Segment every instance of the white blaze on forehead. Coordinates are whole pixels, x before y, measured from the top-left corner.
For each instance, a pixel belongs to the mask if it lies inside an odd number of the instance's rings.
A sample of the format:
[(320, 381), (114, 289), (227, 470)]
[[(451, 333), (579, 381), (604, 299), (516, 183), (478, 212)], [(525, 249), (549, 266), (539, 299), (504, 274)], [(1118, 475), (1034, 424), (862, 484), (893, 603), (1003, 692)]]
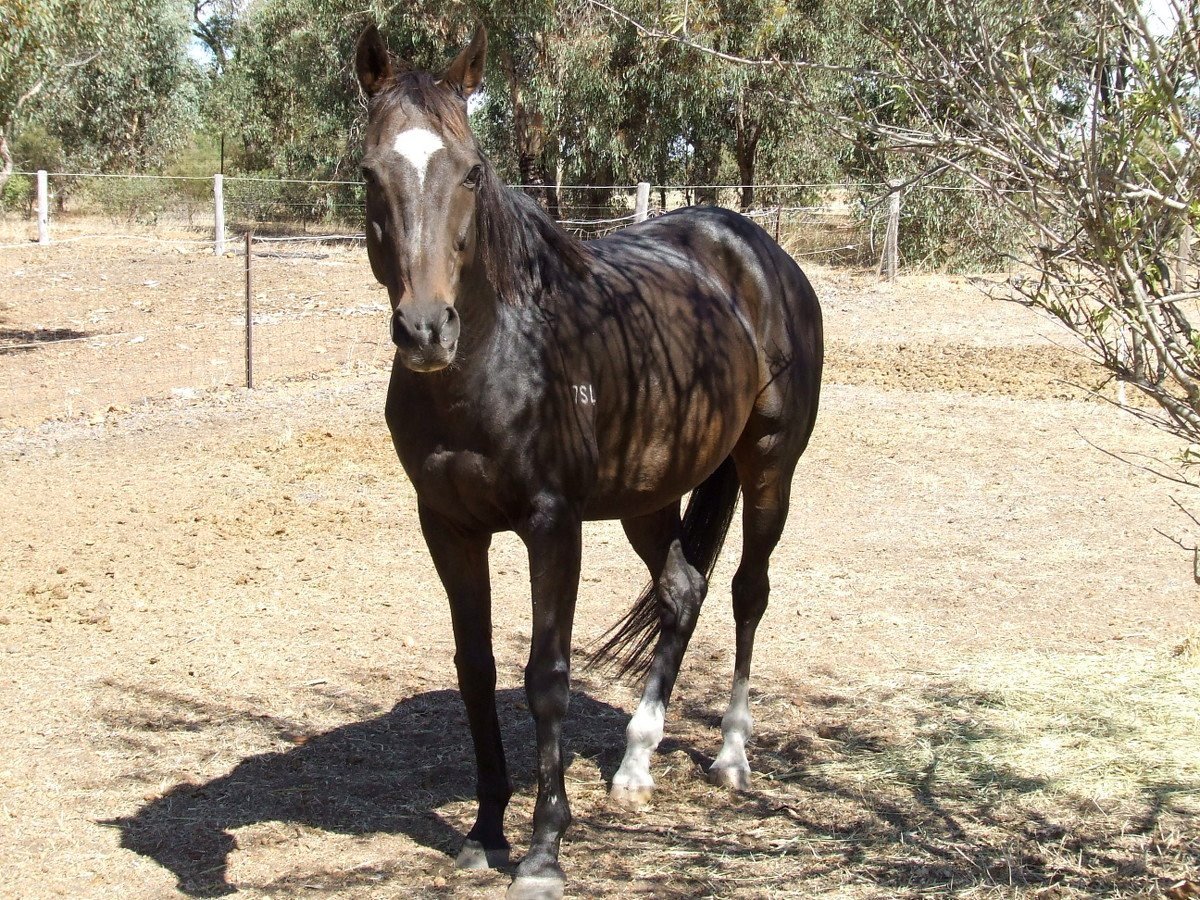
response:
[(412, 165), (417, 175), (419, 186), (422, 188), (430, 158), (439, 150), (444, 149), (445, 145), (440, 136), (426, 128), (416, 127), (405, 130), (396, 136), (393, 146), (394, 151)]

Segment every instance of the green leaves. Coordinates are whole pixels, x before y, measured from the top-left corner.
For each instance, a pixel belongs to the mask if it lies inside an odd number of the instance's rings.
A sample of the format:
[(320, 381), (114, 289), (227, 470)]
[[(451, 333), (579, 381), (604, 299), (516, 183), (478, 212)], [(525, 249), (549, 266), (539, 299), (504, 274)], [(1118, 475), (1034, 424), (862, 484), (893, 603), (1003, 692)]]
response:
[(0, 57), (0, 127), (12, 139), (24, 129), (38, 126), (62, 145), (64, 165), (92, 169), (140, 169), (160, 165), (168, 154), (187, 141), (193, 129), (198, 98), (197, 72), (187, 55), (189, 8), (174, 0), (17, 0), (0, 11), (0, 38), (6, 50)]
[[(424, 68), (439, 69), (479, 20), (488, 25), (491, 49), (482, 105), (475, 115), (476, 128), (490, 155), (508, 179), (520, 178), (519, 155), (533, 149), (537, 169), (567, 183), (741, 181), (748, 177), (805, 181), (834, 176), (838, 151), (814, 114), (792, 103), (789, 77), (770, 66), (754, 73), (710, 59), (677, 44), (643, 40), (634, 28), (581, 1), (520, 3), (513, 0), (437, 1), (378, 10), (378, 22), (395, 56)], [(232, 55), (214, 90), (223, 102), (209, 103), (210, 117), (231, 136), (237, 134), (235, 165), (299, 177), (353, 177), (362, 118), (360, 95), (347, 67), (353, 43), (366, 19), (360, 9), (342, 0), (263, 0), (249, 9), (236, 30)], [(621, 4), (630, 14), (683, 29), (686, 9), (688, 36), (736, 52), (785, 56), (806, 53), (831, 41), (829, 30), (846, 27), (831, 4), (754, 0), (742, 4), (723, 0), (636, 0)], [(542, 129), (531, 138), (521, 127)]]

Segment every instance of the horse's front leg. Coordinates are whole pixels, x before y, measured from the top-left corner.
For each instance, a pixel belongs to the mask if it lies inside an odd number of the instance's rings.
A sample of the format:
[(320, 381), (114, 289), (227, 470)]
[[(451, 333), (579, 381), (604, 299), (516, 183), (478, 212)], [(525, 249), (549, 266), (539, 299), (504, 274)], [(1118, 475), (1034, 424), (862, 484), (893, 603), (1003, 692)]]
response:
[(506, 766), (495, 702), (496, 669), (492, 648), (491, 604), (488, 556), (491, 534), (468, 534), (424, 507), (420, 507), (420, 524), (432, 557), (448, 596), (456, 645), (455, 661), (461, 694), (467, 713), (477, 761), (477, 796), (479, 804), (477, 818), (455, 861), (460, 868), (485, 868), (508, 864), (510, 846), (503, 833), (503, 818), (512, 790)]
[(527, 900), (562, 897), (564, 876), (558, 862), (561, 839), (572, 818), (565, 789), (561, 742), (562, 722), (568, 708), (572, 626), (580, 573), (581, 547), (581, 523), (579, 515), (557, 500), (540, 501), (521, 532), (529, 553), (533, 611), (530, 655), (525, 675), (527, 698), (536, 725), (538, 789), (530, 850), (520, 865), (508, 894), (509, 900)]

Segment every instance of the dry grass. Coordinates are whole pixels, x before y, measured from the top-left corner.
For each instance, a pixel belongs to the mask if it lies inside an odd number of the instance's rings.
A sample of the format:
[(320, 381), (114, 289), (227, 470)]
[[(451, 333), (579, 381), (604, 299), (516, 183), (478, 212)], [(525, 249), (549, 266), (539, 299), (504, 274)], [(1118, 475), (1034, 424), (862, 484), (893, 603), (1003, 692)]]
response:
[[(92, 214), (64, 213), (51, 213), (50, 236), (52, 242), (81, 242), (86, 246), (91, 238), (102, 244), (116, 240), (116, 236), (173, 242), (192, 243), (211, 242), (213, 233), (210, 211), (207, 217), (198, 217), (192, 224), (176, 219), (150, 224), (134, 221), (124, 217), (114, 217)], [(36, 216), (26, 217), (12, 212), (0, 215), (0, 244), (34, 244), (38, 236)]]
[[(941, 675), (906, 675), (843, 685), (845, 694), (816, 689), (799, 699), (765, 689), (756, 698), (755, 788), (742, 796), (709, 787), (701, 776), (720, 709), (718, 694), (682, 703), (654, 767), (660, 790), (653, 805), (636, 815), (608, 806), (605, 787), (619, 760), (624, 713), (609, 701), (612, 685), (578, 682), (569, 730), (569, 786), (577, 818), (564, 852), (576, 896), (734, 897), (831, 896), (1131, 896), (1154, 894), (1177, 880), (1200, 877), (1199, 673), (1156, 653), (1132, 652), (1121, 657), (1028, 655), (998, 664), (981, 660)], [(383, 713), (330, 695), (350, 724), (325, 730), (218, 703), (108, 684), (100, 691), (101, 720), (111, 735), (122, 735), (127, 757), (152, 767), (183, 739), (211, 745), (269, 743), (278, 749), (245, 757), (216, 779), (165, 780), (131, 816), (113, 820), (123, 845), (172, 871), (187, 894), (204, 897), (228, 891), (227, 878), (268, 895), (289, 896), (300, 888), (359, 897), (417, 878), (427, 896), (500, 890), (503, 874), (452, 874), (446, 858), (471, 820), (471, 762), (458, 698), (448, 689), (417, 693)], [(404, 834), (413, 849), (397, 856), (360, 859), (351, 851), (335, 870), (306, 864), (263, 883), (243, 861), (300, 840), (326, 845), (334, 835)], [(503, 690), (499, 704), (518, 788), (510, 818), (525, 823), (531, 813), (531, 729), (520, 691)]]
[(1173, 655), (1185, 664), (1200, 666), (1200, 629), (1191, 629), (1173, 649)]
[(692, 726), (710, 724), (717, 711), (690, 711), (688, 727), (669, 751), (665, 790), (676, 795), (635, 826), (607, 812), (586, 820), (584, 839), (615, 860), (629, 859), (636, 848), (670, 858), (670, 875), (632, 869), (631, 877), (652, 883), (654, 895), (811, 896), (1025, 895), (1067, 897), (1152, 895), (1176, 880), (1199, 875), (1200, 807), (1200, 674), (1156, 653), (1132, 652), (1114, 657), (1028, 655), (995, 661), (976, 661), (944, 675), (899, 677), (856, 685), (853, 693), (813, 694), (796, 703), (769, 693), (759, 699), (760, 732), (754, 756), (760, 775), (754, 792), (730, 801), (699, 785), (696, 765), (708, 760), (687, 748)]
[[(685, 665), (654, 772), (661, 789), (652, 807), (632, 815), (606, 802), (633, 696), (629, 686), (580, 676), (566, 728), (570, 794), (576, 819), (563, 852), (572, 894), (589, 897), (1154, 897), (1200, 875), (1194, 606), (1189, 561), (1153, 530), (1173, 527), (1172, 487), (1097, 453), (1090, 444), (1165, 458), (1172, 450), (1163, 437), (1058, 386), (1078, 367), (1047, 349), (1022, 308), (991, 305), (953, 278), (904, 278), (891, 288), (835, 270), (810, 269), (828, 317), (831, 356), (820, 426), (798, 476), (788, 534), (772, 562), (773, 597), (755, 658), (754, 790), (738, 796), (708, 786), (700, 774), (716, 750), (731, 662), (729, 583), (738, 548), (733, 534)], [(222, 392), (0, 433), (5, 538), (0, 547), (0, 895), (143, 899), (239, 892), (246, 897), (501, 897), (508, 875), (454, 873), (451, 855), (473, 816), (473, 758), (455, 683), (446, 603), (413, 520), (414, 499), (380, 421), (386, 375), (374, 368), (333, 378)], [(33, 298), (28, 280), (0, 282), (0, 310), (14, 329), (88, 327), (97, 302), (113, 316), (183, 315), (198, 288), (167, 288), (167, 274), (191, 282), (204, 256), (127, 253), (107, 246), (101, 263), (126, 271), (126, 309), (79, 290), (98, 266), (48, 267), (48, 276), (76, 272)], [(528, 637), (528, 569), (519, 541), (500, 535), (492, 551), (501, 719), (517, 791), (507, 823), (518, 856), (528, 835), (533, 800), (532, 729), (520, 687)], [(577, 629), (581, 644), (607, 627), (641, 585), (641, 570), (617, 523), (589, 523)], [(268, 314), (364, 289), (370, 278), (361, 262), (336, 267), (272, 262), (262, 307)], [(33, 384), (137, 381), (136, 356), (56, 356), (41, 348), (6, 357), (12, 393), (43, 364)]]

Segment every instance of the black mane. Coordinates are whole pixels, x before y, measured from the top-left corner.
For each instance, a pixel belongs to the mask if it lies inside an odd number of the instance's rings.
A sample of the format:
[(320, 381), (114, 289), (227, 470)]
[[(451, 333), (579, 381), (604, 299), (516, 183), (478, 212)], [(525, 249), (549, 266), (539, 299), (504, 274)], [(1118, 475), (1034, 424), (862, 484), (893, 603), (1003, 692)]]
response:
[(477, 222), (478, 245), (488, 279), (502, 302), (516, 304), (531, 300), (536, 302), (545, 293), (553, 293), (561, 282), (568, 278), (576, 279), (585, 275), (589, 267), (590, 252), (582, 241), (563, 230), (535, 200), (521, 191), (505, 186), (484, 156), (484, 164), (478, 189)]
[[(517, 866), (508, 894), (514, 897), (563, 897), (560, 840), (570, 821), (560, 732), (570, 699), (571, 648), (585, 542), (583, 521), (619, 519), (652, 578), (624, 619), (604, 638), (597, 661), (613, 661), (620, 671), (648, 673), (638, 712), (627, 730), (627, 753), (612, 778), (611, 796), (617, 806), (643, 805), (653, 794), (650, 760), (662, 737), (662, 721), (728, 528), (744, 489), (742, 554), (732, 590), (736, 633), (733, 688), (722, 720), (723, 744), (708, 773), (712, 783), (746, 792), (752, 788), (746, 741), (751, 737), (749, 678), (756, 627), (769, 604), (769, 559), (782, 535), (797, 461), (807, 446), (817, 415), (823, 362), (823, 320), (815, 293), (797, 263), (761, 227), (729, 209), (681, 210), (621, 236), (585, 243), (563, 231), (531, 195), (506, 186), (483, 155), (467, 121), (467, 99), (483, 81), (486, 60), (486, 30), (480, 27), (439, 79), (406, 70), (398, 76), (373, 25), (360, 38), (355, 67), (373, 105), (369, 124), (367, 170), (391, 162), (387, 141), (414, 165), (428, 165), (438, 141), (397, 139), (407, 128), (437, 129), (445, 149), (432, 182), (402, 171), (368, 198), (368, 236), (374, 274), (388, 289), (395, 348), (384, 418), (416, 499), (416, 517), (449, 602), (461, 698), (475, 748), (477, 813), (456, 865), (508, 868), (503, 816), (514, 791), (504, 753), (496, 697), (495, 622), (512, 615), (511, 603), (493, 606), (488, 556), (493, 534), (514, 531), (528, 550), (531, 616), (520, 619), (532, 639), (524, 675), (526, 707), (534, 712), (539, 783), (528, 850)], [(412, 218), (428, 211), (432, 229), (423, 241), (384, 231), (388, 213)], [(406, 183), (431, 185), (417, 197), (398, 194)], [(427, 204), (417, 215), (405, 203)]]

